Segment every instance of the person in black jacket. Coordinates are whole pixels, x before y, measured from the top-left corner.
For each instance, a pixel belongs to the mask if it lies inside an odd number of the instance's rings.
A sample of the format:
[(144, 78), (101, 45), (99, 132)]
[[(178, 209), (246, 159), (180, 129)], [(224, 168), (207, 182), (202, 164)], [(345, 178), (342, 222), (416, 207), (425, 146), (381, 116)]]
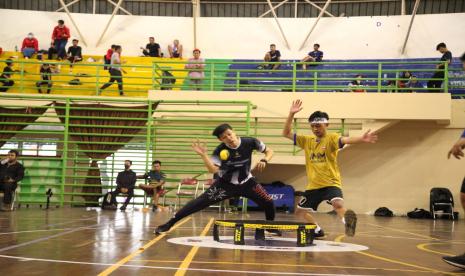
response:
[(14, 81), (11, 78), (14, 71), (12, 68), (13, 62), (11, 59), (9, 59), (5, 62), (7, 66), (5, 68), (4, 66), (3, 72), (0, 76), (0, 82), (4, 85), (0, 87), (0, 92), (5, 92), (11, 87), (14, 85)]
[(6, 158), (0, 161), (0, 190), (4, 192), (3, 205), (2, 211), (11, 211), (12, 198), (13, 194), (17, 187), (19, 181), (23, 180), (24, 174), (24, 169), (23, 165), (18, 162), (19, 152), (15, 150), (10, 150)]
[(130, 169), (132, 162), (131, 160), (125, 160), (124, 167), (125, 165), (125, 170), (118, 173), (116, 181), (117, 187), (112, 193), (112, 197), (116, 197), (119, 193), (128, 194), (124, 203), (120, 208), (121, 211), (125, 211), (127, 206), (134, 195), (134, 191), (135, 185), (137, 178), (136, 173)]

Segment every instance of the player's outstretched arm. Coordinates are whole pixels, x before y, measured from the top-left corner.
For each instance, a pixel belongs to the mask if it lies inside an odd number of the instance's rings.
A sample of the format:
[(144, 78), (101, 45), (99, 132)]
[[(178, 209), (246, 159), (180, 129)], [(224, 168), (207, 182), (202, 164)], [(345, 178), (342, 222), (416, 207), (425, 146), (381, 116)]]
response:
[(449, 160), (452, 154), (456, 159), (460, 159), (465, 156), (464, 155), (463, 149), (465, 148), (465, 137), (462, 137), (455, 143), (449, 151), (448, 154), (448, 158)]
[(295, 100), (297, 101), (293, 101), (284, 127), (282, 133), (283, 136), (291, 140), (295, 140), (294, 139), (292, 131), (292, 126), (295, 114), (302, 110), (302, 101), (300, 100)]
[(206, 143), (202, 143), (198, 140), (197, 140), (192, 143), (192, 147), (195, 152), (201, 157), (206, 167), (210, 173), (217, 173), (219, 170), (218, 166), (214, 165), (210, 159), (210, 158), (207, 152), (207, 148)]
[(370, 130), (369, 130), (362, 135), (363, 136), (357, 137), (342, 137), (341, 140), (342, 144), (349, 144), (368, 143), (376, 143), (378, 139), (378, 138), (377, 134), (376, 134)]

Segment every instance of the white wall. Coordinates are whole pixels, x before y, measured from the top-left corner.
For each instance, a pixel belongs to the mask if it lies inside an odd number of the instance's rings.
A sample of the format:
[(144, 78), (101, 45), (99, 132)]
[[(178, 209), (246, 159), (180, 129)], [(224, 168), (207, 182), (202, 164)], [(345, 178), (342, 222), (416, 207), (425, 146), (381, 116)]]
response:
[[(364, 17), (322, 18), (303, 51), (298, 51), (315, 19), (307, 19), (279, 18), (290, 45), (288, 50), (273, 18), (198, 18), (198, 46), (205, 58), (261, 58), (271, 42), (277, 44), (284, 58), (302, 58), (314, 42), (320, 43), (327, 59), (349, 58), (353, 59), (388, 58), (401, 58), (400, 51), (410, 20), (410, 16), (392, 16), (388, 17)], [(189, 53), (193, 47), (193, 19), (183, 17), (157, 17), (117, 15), (114, 19), (101, 45), (97, 47), (96, 44), (105, 27), (110, 15), (72, 14), (88, 44), (84, 52), (88, 54), (102, 54), (110, 44), (121, 44), (125, 55), (138, 55), (140, 46), (145, 45), (148, 36), (154, 36), (166, 53), (168, 44), (175, 38), (179, 38)], [(465, 13), (453, 14), (417, 15), (414, 24), (405, 56), (407, 58), (440, 56), (435, 50), (436, 43), (445, 41), (455, 56), (461, 55), (465, 49)], [(64, 19), (71, 30), (73, 37), (77, 37), (77, 33), (66, 14), (60, 13), (12, 10), (0, 9), (0, 46), (7, 50), (12, 50), (16, 44), (19, 48), (23, 38), (31, 31), (35, 33), (39, 40), (41, 48), (48, 48), (52, 29), (58, 19)]]

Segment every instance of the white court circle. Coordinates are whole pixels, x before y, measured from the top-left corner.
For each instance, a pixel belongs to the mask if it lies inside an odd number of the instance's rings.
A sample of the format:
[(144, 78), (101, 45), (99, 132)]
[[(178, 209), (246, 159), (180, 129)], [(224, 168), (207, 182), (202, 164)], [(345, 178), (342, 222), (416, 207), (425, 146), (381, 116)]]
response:
[(232, 236), (224, 236), (220, 237), (220, 242), (215, 241), (212, 236), (206, 236), (202, 237), (198, 236), (192, 236), (190, 237), (181, 237), (168, 239), (168, 242), (180, 245), (204, 247), (208, 248), (229, 249), (251, 250), (260, 251), (279, 251), (302, 252), (346, 252), (361, 251), (369, 249), (366, 246), (348, 243), (319, 240), (314, 241), (315, 246), (297, 247), (295, 238), (271, 237), (267, 238), (265, 244), (257, 244), (253, 236), (245, 237), (245, 245), (234, 245)]

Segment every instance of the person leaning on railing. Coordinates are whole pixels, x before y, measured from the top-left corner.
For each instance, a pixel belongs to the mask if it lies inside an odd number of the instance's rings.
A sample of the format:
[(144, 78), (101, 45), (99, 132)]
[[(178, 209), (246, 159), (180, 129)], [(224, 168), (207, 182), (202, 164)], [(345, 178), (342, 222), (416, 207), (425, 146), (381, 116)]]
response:
[(3, 202), (3, 206), (0, 210), (3, 211), (11, 211), (11, 207), (13, 196), (13, 194), (18, 186), (18, 182), (23, 179), (25, 170), (23, 165), (18, 162), (19, 152), (16, 150), (9, 150), (7, 158), (0, 160), (0, 189), (4, 194)]
[(197, 48), (193, 50), (193, 58), (189, 58), (188, 62), (185, 66), (185, 69), (188, 69), (189, 71), (188, 75), (190, 79), (191, 88), (194, 90), (201, 90), (201, 84), (205, 76), (204, 73), (205, 64), (203, 63), (205, 62), (203, 58), (200, 58), (201, 51)]
[(9, 59), (5, 61), (5, 62), (7, 66), (5, 68), (4, 66), (3, 72), (0, 76), (0, 82), (3, 84), (1, 88), (0, 86), (0, 92), (5, 92), (14, 85), (14, 81), (11, 78), (14, 71), (12, 68), (13, 64), (13, 60)]
[[(432, 76), (433, 80), (428, 81), (427, 87), (430, 88), (431, 93), (432, 92), (439, 92), (445, 76), (445, 72), (444, 71), (445, 67), (444, 63), (443, 63), (436, 65), (436, 69), (439, 69)], [(440, 60), (441, 61), (450, 64), (452, 60), (452, 54), (447, 48), (446, 44), (442, 42), (437, 45), (436, 50), (443, 54)]]

